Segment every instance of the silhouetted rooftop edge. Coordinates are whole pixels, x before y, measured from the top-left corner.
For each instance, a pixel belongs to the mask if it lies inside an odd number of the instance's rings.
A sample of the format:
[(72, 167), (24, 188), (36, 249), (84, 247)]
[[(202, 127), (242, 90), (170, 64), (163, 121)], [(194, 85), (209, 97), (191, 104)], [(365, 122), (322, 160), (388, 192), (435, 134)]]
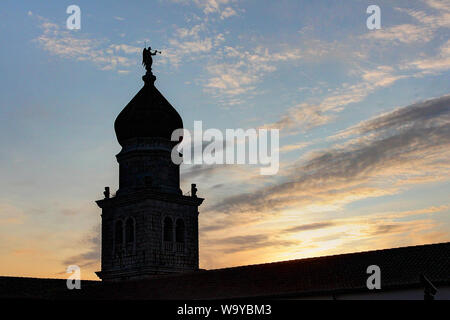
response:
[[(309, 295), (323, 293), (354, 292), (367, 290), (366, 285), (367, 275), (366, 268), (373, 264), (380, 266), (382, 275), (382, 289), (387, 290), (398, 288), (413, 288), (420, 287), (420, 275), (424, 274), (437, 285), (450, 285), (450, 242), (434, 244), (420, 245), (317, 257), (251, 265), (159, 276), (148, 279), (106, 283), (91, 281), (92, 285), (78, 291), (65, 289), (65, 281), (61, 281), (59, 287), (55, 289), (52, 298), (77, 299), (214, 299), (270, 297), (283, 297)], [(5, 297), (4, 277), (0, 280), (1, 296)], [(41, 279), (43, 281), (56, 279)]]

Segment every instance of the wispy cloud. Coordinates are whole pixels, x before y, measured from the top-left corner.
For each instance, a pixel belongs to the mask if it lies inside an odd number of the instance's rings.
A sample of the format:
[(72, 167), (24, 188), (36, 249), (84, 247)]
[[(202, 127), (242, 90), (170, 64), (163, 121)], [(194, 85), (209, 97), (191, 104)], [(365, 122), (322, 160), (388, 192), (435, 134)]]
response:
[(317, 223), (305, 224), (288, 228), (283, 231), (283, 232), (287, 233), (307, 231), (321, 229), (336, 225), (334, 224), (336, 223), (328, 222), (321, 222)]
[(237, 6), (238, 1), (234, 0), (171, 0), (172, 2), (185, 5), (189, 5), (194, 4), (196, 7), (201, 9), (204, 16), (206, 16), (206, 20), (210, 16), (218, 16), (222, 20), (238, 15), (238, 12), (244, 11)]
[[(450, 26), (450, 12), (448, 2), (431, 0), (425, 2), (432, 10), (424, 11), (400, 8), (395, 10), (405, 13), (414, 19), (417, 23), (396, 25), (371, 32), (365, 33), (361, 36), (356, 38), (359, 42), (371, 40), (366, 46), (361, 46), (351, 37), (346, 44), (339, 45), (347, 52), (351, 51), (353, 62), (349, 64), (349, 73), (353, 76), (352, 80), (344, 83), (340, 86), (330, 90), (324, 98), (311, 98), (304, 102), (295, 104), (286, 111), (281, 114), (279, 120), (264, 126), (275, 127), (285, 131), (284, 133), (293, 133), (304, 132), (316, 127), (325, 125), (335, 120), (339, 112), (343, 111), (347, 106), (364, 101), (367, 97), (382, 88), (390, 87), (399, 80), (421, 77), (432, 74), (441, 74), (450, 69), (450, 40), (437, 46), (438, 52), (434, 54), (423, 51), (412, 57), (405, 55), (397, 64), (375, 64), (371, 62), (369, 67), (365, 65), (370, 55), (370, 48), (379, 50), (379, 41), (383, 41), (387, 45), (383, 47), (384, 53), (389, 52), (398, 44), (414, 45), (420, 47), (432, 40), (440, 41), (436, 37), (439, 30), (447, 30)], [(322, 43), (323, 52), (319, 56), (327, 57), (338, 54), (338, 47), (332, 43)], [(302, 59), (310, 55), (304, 54)], [(346, 57), (338, 58), (344, 61)]]
[(270, 127), (277, 128), (295, 133), (300, 132), (304, 132), (312, 128), (324, 125), (335, 119), (337, 113), (342, 111), (348, 105), (362, 101), (370, 94), (380, 88), (389, 86), (396, 81), (406, 76), (395, 74), (394, 68), (389, 66), (378, 66), (377, 68), (359, 71), (362, 80), (355, 84), (344, 83), (340, 88), (333, 89), (335, 90), (321, 101), (317, 103), (312, 102), (305, 102), (294, 106), (281, 116), (279, 120), (271, 124), (266, 124), (265, 127)]
[(227, 7), (221, 12), (220, 17), (222, 20), (233, 16), (237, 15), (237, 12), (231, 7)]
[(269, 51), (269, 49), (259, 46), (252, 50), (242, 50), (239, 48), (225, 46), (218, 56), (223, 62), (208, 64), (207, 69), (209, 77), (205, 85), (206, 91), (228, 97), (245, 94), (255, 89), (257, 84), (268, 74), (277, 70), (277, 64), (283, 62), (287, 63), (299, 60), (302, 56), (301, 50), (296, 48), (287, 48), (276, 51)]
[(54, 55), (81, 61), (88, 61), (93, 63), (103, 70), (116, 70), (121, 73), (127, 68), (137, 63), (137, 59), (136, 55), (141, 49), (130, 45), (122, 44), (111, 44), (106, 40), (98, 40), (85, 37), (75, 32), (64, 29), (47, 19), (37, 16), (43, 33), (35, 39), (45, 50)]
[(224, 238), (216, 239), (210, 239), (209, 242), (213, 245), (218, 245), (224, 249), (220, 250), (227, 254), (263, 248), (268, 248), (273, 247), (277, 248), (282, 247), (287, 247), (300, 244), (296, 241), (282, 240), (274, 238), (267, 234), (257, 234), (255, 235), (250, 235), (236, 236)]
[(439, 48), (439, 52), (434, 56), (421, 58), (405, 63), (402, 67), (404, 69), (416, 69), (420, 71), (417, 75), (419, 76), (429, 74), (438, 74), (450, 69), (450, 40), (449, 40)]
[(319, 103), (309, 102), (305, 102), (294, 106), (282, 115), (278, 121), (271, 124), (266, 124), (265, 127), (272, 127), (294, 133), (307, 131), (312, 128), (326, 124), (336, 119), (337, 114), (343, 110), (349, 105), (364, 101), (368, 96), (381, 88), (389, 87), (396, 82), (403, 79), (414, 78), (420, 77), (431, 74), (441, 74), (450, 69), (450, 40), (440, 46), (436, 55), (417, 59), (407, 60), (397, 66), (380, 65), (372, 69), (363, 69), (356, 71), (360, 78), (359, 82), (355, 84), (344, 83), (340, 88), (333, 89), (331, 94), (324, 98)]
[(236, 12), (231, 5), (233, 1), (229, 0), (194, 0), (194, 3), (204, 11), (202, 12), (206, 15), (214, 14), (218, 14), (221, 19), (223, 19), (228, 18), (237, 14)]
[(94, 227), (88, 235), (80, 242), (83, 247), (88, 247), (88, 250), (75, 256), (68, 257), (61, 263), (66, 266), (73, 265), (77, 265), (81, 268), (83, 268), (94, 265), (98, 265), (100, 263), (101, 243), (100, 225)]
[(163, 49), (165, 53), (162, 57), (162, 63), (170, 63), (171, 66), (177, 68), (184, 63), (202, 59), (207, 59), (211, 53), (219, 47), (225, 40), (224, 35), (221, 33), (211, 31), (206, 20), (191, 27), (176, 27), (173, 35), (168, 40), (169, 45)]
[(434, 12), (428, 12), (413, 9), (397, 8), (398, 11), (406, 13), (415, 20), (418, 24), (403, 24), (385, 28), (367, 34), (365, 37), (378, 40), (388, 41), (392, 44), (399, 43), (411, 44), (418, 43), (426, 43), (432, 40), (435, 36), (436, 32), (441, 28), (450, 28), (450, 4), (446, 1), (426, 0), (425, 2), (429, 7), (434, 9)]
[(430, 100), (423, 102), (414, 104), (410, 106), (398, 108), (368, 120), (362, 122), (353, 127), (349, 128), (334, 136), (334, 137), (343, 138), (350, 136), (362, 136), (374, 133), (380, 135), (383, 133), (391, 131), (402, 131), (416, 127), (434, 127), (450, 123), (450, 96), (444, 96), (440, 98)]
[(411, 24), (403, 24), (387, 28), (384, 28), (367, 34), (367, 37), (372, 39), (388, 41), (392, 44), (397, 42), (410, 44), (420, 42), (426, 42), (430, 41), (433, 37), (433, 29), (425, 26), (419, 26)]
[(258, 189), (253, 192), (228, 197), (210, 207), (212, 211), (232, 214), (239, 212), (240, 217), (245, 213), (272, 213), (294, 207), (306, 209), (311, 206), (319, 207), (323, 206), (328, 210), (333, 206), (337, 209), (350, 202), (371, 197), (376, 197), (399, 192), (401, 188), (409, 185), (446, 179), (450, 169), (448, 162), (450, 139), (450, 95), (434, 99), (392, 111), (351, 128), (349, 132), (365, 132), (369, 134), (351, 139), (341, 146), (338, 145), (330, 149), (310, 153), (306, 160), (293, 166), (285, 180), (274, 185)]
[[(310, 222), (284, 228), (279, 228), (280, 218), (265, 221), (259, 232), (251, 232), (247, 230), (254, 230), (254, 225), (258, 223), (241, 228), (237, 225), (227, 229), (226, 227), (208, 230), (207, 242), (208, 246), (202, 257), (205, 264), (211, 264), (213, 259), (216, 265), (242, 264), (241, 259), (245, 259), (250, 263), (306, 257), (313, 255), (353, 252), (364, 249), (367, 245), (373, 249), (396, 245), (407, 245), (437, 241), (445, 241), (446, 237), (445, 232), (435, 232), (437, 225), (432, 216), (448, 211), (449, 205), (425, 207), (421, 209), (363, 214), (342, 218), (335, 214), (329, 214), (329, 221), (323, 222)], [(221, 234), (230, 236), (210, 238), (219, 232), (224, 229)], [(217, 252), (224, 253), (217, 259)], [(306, 216), (298, 216), (299, 221)], [(264, 252), (272, 254), (265, 256)], [(290, 221), (289, 226), (295, 222)]]
[(311, 145), (312, 142), (302, 142), (300, 143), (290, 144), (280, 147), (279, 152), (283, 152), (282, 153), (286, 152), (290, 152), (295, 150), (299, 150)]

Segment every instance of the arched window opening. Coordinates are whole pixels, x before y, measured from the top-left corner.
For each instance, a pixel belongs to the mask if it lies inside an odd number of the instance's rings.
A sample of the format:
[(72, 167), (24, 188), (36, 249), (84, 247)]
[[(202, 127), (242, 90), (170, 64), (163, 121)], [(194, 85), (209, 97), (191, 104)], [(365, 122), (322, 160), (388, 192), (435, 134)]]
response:
[(179, 243), (184, 243), (185, 239), (185, 227), (184, 222), (182, 219), (178, 219), (176, 223), (176, 242)]
[(134, 222), (132, 218), (128, 218), (126, 222), (126, 241), (127, 243), (131, 243), (134, 242)]
[(164, 220), (164, 232), (163, 237), (164, 241), (172, 242), (173, 240), (173, 226), (172, 219), (168, 217), (167, 216)]
[(121, 244), (123, 243), (123, 225), (122, 221), (117, 221), (115, 227), (115, 243), (120, 245)]

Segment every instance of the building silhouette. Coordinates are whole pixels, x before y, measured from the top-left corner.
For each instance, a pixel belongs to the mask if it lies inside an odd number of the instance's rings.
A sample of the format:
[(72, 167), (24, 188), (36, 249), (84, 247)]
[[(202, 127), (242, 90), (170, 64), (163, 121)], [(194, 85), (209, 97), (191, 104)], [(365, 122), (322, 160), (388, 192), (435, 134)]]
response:
[(190, 196), (183, 195), (180, 186), (180, 167), (171, 160), (172, 149), (180, 141), (171, 141), (172, 131), (183, 128), (182, 118), (155, 86), (156, 77), (151, 73), (151, 68), (147, 68), (147, 73), (143, 76), (144, 84), (142, 88), (118, 115), (114, 124), (117, 140), (123, 149), (116, 156), (119, 166), (119, 188), (112, 198), (109, 193), (109, 188), (105, 188), (105, 198), (96, 202), (102, 210), (102, 239), (101, 270), (96, 274), (103, 280), (120, 280), (137, 279), (156, 275), (199, 270), (198, 227), (198, 208), (204, 199), (196, 196), (195, 184)]

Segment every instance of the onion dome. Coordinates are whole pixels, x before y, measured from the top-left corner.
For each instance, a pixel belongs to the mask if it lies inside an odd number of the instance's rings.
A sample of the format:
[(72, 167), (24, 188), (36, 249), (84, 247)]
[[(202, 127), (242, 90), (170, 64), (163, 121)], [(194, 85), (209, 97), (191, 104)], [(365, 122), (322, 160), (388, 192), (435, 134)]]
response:
[(143, 77), (144, 83), (143, 87), (124, 108), (117, 117), (114, 125), (117, 138), (120, 145), (124, 146), (127, 140), (135, 138), (162, 138), (170, 140), (173, 131), (183, 127), (183, 123), (179, 114), (154, 85), (156, 78), (150, 71)]

